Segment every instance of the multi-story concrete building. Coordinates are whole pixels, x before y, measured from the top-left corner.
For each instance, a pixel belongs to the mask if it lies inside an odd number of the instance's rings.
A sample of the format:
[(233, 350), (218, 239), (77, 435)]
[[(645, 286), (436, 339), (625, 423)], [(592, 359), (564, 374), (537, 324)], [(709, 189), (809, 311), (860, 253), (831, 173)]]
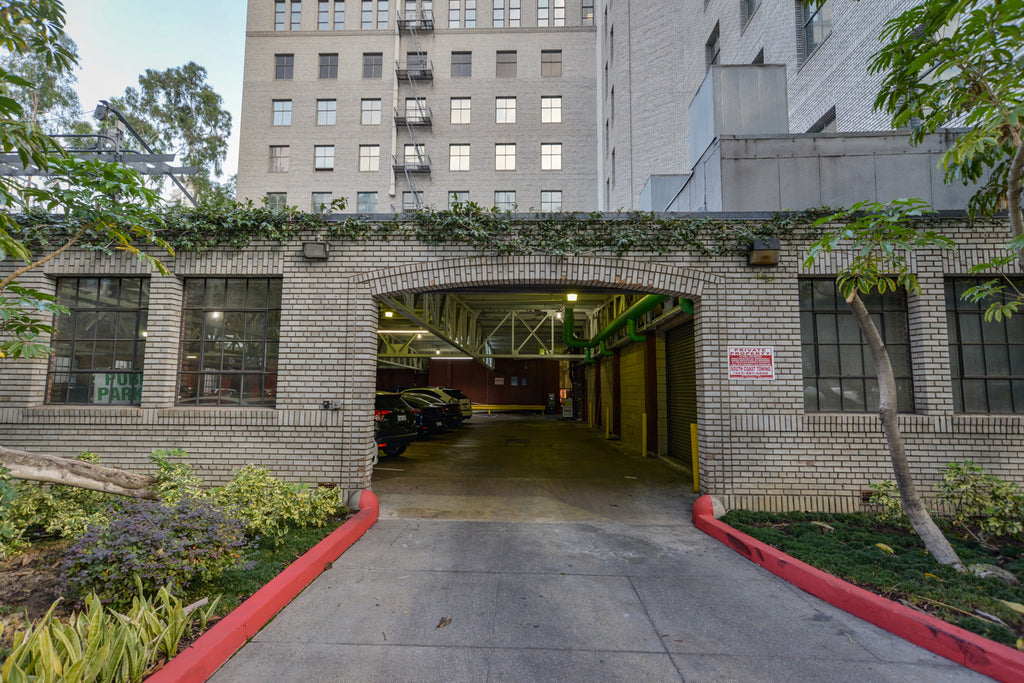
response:
[(309, 210), (343, 197), (350, 212), (389, 213), (420, 206), (445, 207), (455, 200), (522, 211), (591, 209), (596, 205), (595, 172), (595, 31), (592, 4), (551, 0), (540, 2), (459, 0), (434, 6), (430, 1), (249, 0), (238, 187), (239, 195)]

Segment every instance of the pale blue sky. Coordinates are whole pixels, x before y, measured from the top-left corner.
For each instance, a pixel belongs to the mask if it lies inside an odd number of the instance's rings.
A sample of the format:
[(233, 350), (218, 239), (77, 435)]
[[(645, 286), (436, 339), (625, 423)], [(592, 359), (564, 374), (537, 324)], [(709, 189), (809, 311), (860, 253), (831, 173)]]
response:
[(63, 0), (67, 15), (67, 32), (79, 47), (78, 92), (84, 110), (90, 114), (99, 100), (122, 94), (127, 86), (137, 86), (138, 75), (148, 68), (162, 70), (194, 61), (208, 69), (208, 83), (224, 98), (225, 108), (232, 113), (232, 133), (224, 175), (234, 174), (237, 168), (238, 132), (241, 98), (245, 28), (246, 0), (174, 0), (170, 2), (155, 2), (151, 0)]

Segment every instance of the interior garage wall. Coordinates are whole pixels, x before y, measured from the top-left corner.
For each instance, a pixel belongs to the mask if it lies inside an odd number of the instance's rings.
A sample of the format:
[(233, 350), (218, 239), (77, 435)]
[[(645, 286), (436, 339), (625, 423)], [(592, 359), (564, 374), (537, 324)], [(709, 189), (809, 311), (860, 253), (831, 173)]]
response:
[(465, 360), (434, 360), (430, 361), (429, 386), (446, 386), (458, 388), (475, 403), (509, 405), (547, 405), (548, 395), (553, 393), (557, 398), (559, 389), (559, 368), (558, 361), (502, 359), (495, 359), (495, 370), (490, 370), (477, 362)]
[(425, 386), (429, 385), (429, 375), (412, 369), (386, 368), (377, 369), (377, 390), (384, 391), (393, 391), (415, 386)]

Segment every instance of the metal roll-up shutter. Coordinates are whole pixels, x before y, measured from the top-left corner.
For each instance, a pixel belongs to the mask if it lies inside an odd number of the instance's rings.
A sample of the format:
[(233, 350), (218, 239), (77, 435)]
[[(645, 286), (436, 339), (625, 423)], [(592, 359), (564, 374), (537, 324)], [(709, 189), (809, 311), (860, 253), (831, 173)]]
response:
[(681, 460), (687, 463), (691, 463), (691, 424), (697, 423), (697, 403), (694, 322), (690, 321), (667, 332), (665, 342), (667, 386), (668, 446), (668, 455)]

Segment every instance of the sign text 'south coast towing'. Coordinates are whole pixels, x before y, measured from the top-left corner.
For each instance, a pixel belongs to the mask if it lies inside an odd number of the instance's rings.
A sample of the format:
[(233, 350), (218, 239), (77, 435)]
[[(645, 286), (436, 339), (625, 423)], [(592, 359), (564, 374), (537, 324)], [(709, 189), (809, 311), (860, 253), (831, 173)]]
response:
[(762, 379), (775, 380), (774, 354), (774, 347), (730, 346), (728, 350), (729, 379)]

